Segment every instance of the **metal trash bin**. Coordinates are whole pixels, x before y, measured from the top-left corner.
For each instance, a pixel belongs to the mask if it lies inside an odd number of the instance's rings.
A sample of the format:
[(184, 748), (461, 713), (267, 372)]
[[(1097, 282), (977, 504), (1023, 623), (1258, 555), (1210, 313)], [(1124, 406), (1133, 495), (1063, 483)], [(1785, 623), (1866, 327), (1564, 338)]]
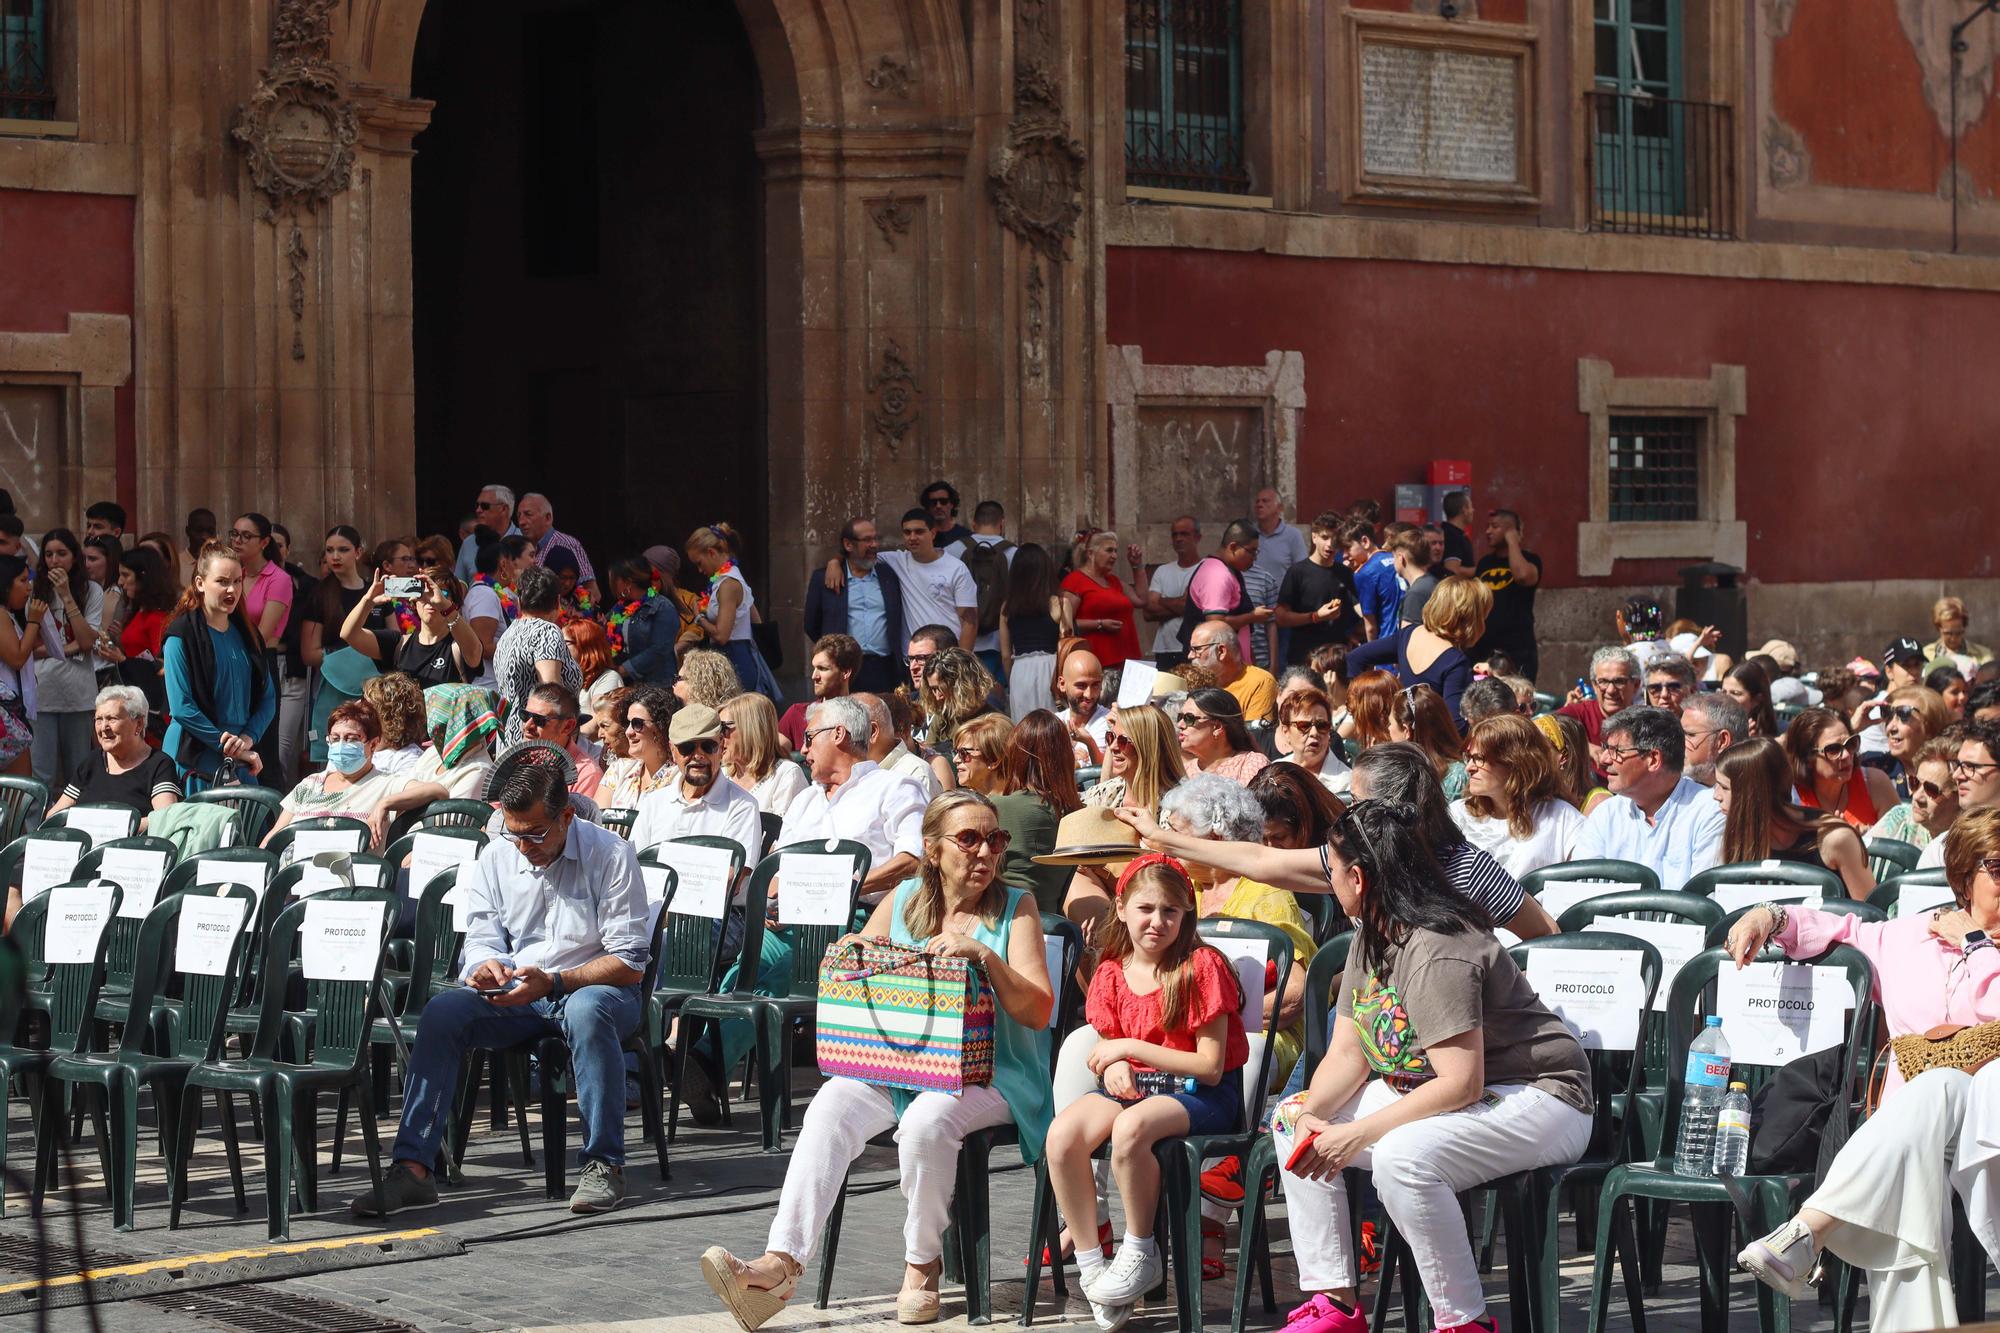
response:
[(1744, 570), (1722, 562), (1707, 562), (1680, 568), (1682, 583), (1675, 597), (1675, 617), (1689, 619), (1701, 626), (1715, 626), (1721, 632), (1716, 650), (1740, 662), (1747, 654), (1747, 590), (1740, 583)]

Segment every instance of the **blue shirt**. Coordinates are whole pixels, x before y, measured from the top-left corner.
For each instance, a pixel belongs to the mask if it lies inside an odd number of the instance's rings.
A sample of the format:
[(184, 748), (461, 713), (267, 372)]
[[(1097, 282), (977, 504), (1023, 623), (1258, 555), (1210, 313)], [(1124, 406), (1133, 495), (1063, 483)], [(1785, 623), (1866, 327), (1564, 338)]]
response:
[(579, 816), (571, 821), (562, 852), (546, 868), (535, 868), (507, 838), (495, 838), (481, 850), (466, 887), (467, 921), (461, 978), (468, 977), (488, 960), (497, 959), (514, 967), (536, 966), (548, 971), (575, 968), (609, 953), (634, 969), (643, 971), (650, 957), (652, 916), (633, 845), (620, 836)]
[(1602, 802), (1586, 819), (1573, 851), (1573, 860), (1606, 858), (1630, 861), (1650, 867), (1659, 875), (1661, 889), (1678, 890), (1695, 874), (1719, 863), (1725, 818), (1711, 790), (1683, 776), (1650, 822), (1632, 799), (1617, 794)]
[(846, 571), (847, 591), (848, 632), (859, 644), (864, 655), (893, 657), (897, 653), (888, 640), (887, 625), (887, 609), (881, 582), (873, 565), (866, 574), (855, 574), (850, 565)]
[(1396, 630), (1403, 588), (1394, 568), (1393, 554), (1379, 550), (1353, 573), (1361, 613), (1375, 623), (1377, 639)]
[(189, 686), (190, 666), (183, 641), (171, 636), (163, 642), (163, 672), (168, 706), (172, 719), (162, 746), (168, 755), (179, 754), (183, 735), (192, 736), (209, 749), (219, 751), (222, 733), (257, 736), (267, 728), (276, 712), (276, 687), (267, 688), (254, 717), (251, 711), (253, 670), (263, 671), (263, 662), (253, 664), (244, 643), (235, 632), (219, 632), (205, 625), (200, 628), (210, 636), (215, 671), (210, 693), (218, 717), (204, 714)]

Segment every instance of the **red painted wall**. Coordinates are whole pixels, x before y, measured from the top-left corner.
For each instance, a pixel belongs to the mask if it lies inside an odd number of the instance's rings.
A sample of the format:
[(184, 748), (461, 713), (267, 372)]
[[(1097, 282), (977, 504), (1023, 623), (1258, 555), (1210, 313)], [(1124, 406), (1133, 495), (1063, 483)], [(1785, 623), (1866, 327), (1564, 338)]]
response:
[[(135, 306), (134, 201), (131, 197), (0, 189), (0, 330), (16, 332), (64, 332), (71, 312), (133, 316)], [(117, 433), (116, 437), (117, 499), (131, 513), (134, 533), (155, 526), (173, 527), (163, 516), (136, 513), (136, 416), (134, 383), (129, 382), (116, 390)], [(81, 506), (71, 520), (81, 528)]]
[[(1259, 365), (1271, 349), (1303, 353), (1307, 400), (1299, 448), (1298, 513), (1308, 515), (1370, 495), (1388, 507), (1395, 483), (1422, 481), (1426, 459), (1469, 458), (1478, 503), (1519, 509), (1553, 584), (1576, 582), (1576, 524), (1587, 517), (1588, 421), (1578, 410), (1578, 358), (1603, 358), (1622, 376), (1707, 376), (1711, 363), (1746, 366), (1748, 411), (1737, 427), (1737, 514), (1748, 523), (1748, 569), (1769, 582), (1993, 576), (1992, 485), (1980, 479), (2000, 431), (2000, 397), (1990, 393), (1990, 350), (2000, 346), (2000, 296), (1911, 289), (1304, 258), (1185, 250), (1111, 248), (1107, 253), (1107, 339), (1142, 346), (1149, 364)], [(1678, 562), (1619, 562), (1611, 582), (1671, 582)]]

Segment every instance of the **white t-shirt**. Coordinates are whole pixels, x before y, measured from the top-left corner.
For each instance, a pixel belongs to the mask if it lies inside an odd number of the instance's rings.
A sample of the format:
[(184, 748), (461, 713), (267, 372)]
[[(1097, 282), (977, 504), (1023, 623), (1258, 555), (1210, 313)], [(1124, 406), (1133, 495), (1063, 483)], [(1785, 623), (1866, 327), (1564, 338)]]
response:
[[(1151, 573), (1150, 588), (1163, 599), (1185, 597), (1195, 570), (1201, 562), (1198, 558), (1195, 563), (1184, 567), (1176, 563), (1163, 564)], [(1177, 655), (1181, 652), (1180, 631), (1183, 617), (1170, 617), (1159, 626), (1154, 637), (1151, 651), (1156, 655), (1171, 654)]]
[[(506, 627), (502, 603), (496, 588), (486, 584), (476, 584), (468, 587), (462, 606), (462, 615), (468, 622), (481, 619), (491, 620), (496, 624), (495, 642)], [(472, 684), (489, 688), (496, 687), (491, 653), (485, 653)]]
[[(997, 628), (992, 632), (978, 634), (975, 639), (974, 650), (998, 652), (1000, 647), (999, 640), (999, 632)], [(984, 534), (974, 532), (969, 539), (984, 546), (992, 546), (1008, 540), (1003, 534)], [(1018, 547), (1010, 546), (1002, 553), (1010, 569)], [(975, 579), (974, 584), (976, 601), (977, 584)]]
[(1449, 812), (1469, 843), (1490, 855), (1503, 869), (1518, 879), (1539, 868), (1568, 861), (1585, 820), (1581, 812), (1567, 802), (1553, 799), (1542, 802), (1533, 812), (1535, 829), (1526, 839), (1515, 838), (1506, 818), (1474, 816), (1463, 799), (1453, 802)]
[(929, 563), (918, 563), (907, 550), (881, 551), (880, 556), (898, 574), (902, 587), (905, 634), (914, 634), (920, 627), (936, 624), (958, 629), (960, 609), (977, 610), (977, 586), (969, 570), (957, 556), (945, 552)]

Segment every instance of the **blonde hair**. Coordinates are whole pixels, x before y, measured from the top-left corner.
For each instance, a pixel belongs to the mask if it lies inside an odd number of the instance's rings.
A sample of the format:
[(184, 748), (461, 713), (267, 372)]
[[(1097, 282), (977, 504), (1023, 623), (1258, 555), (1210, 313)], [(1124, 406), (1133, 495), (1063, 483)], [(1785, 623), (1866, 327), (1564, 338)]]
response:
[(1134, 769), (1125, 779), (1127, 802), (1135, 807), (1156, 813), (1164, 795), (1186, 777), (1185, 765), (1174, 729), (1163, 709), (1149, 703), (1114, 708), (1114, 716), (1132, 743)]
[(1969, 623), (1966, 606), (1962, 599), (1953, 595), (1939, 597), (1934, 603), (1931, 614), (1933, 628), (1941, 628), (1947, 621), (1956, 620)]
[(1425, 629), (1464, 651), (1470, 651), (1484, 634), (1486, 621), (1493, 604), (1492, 593), (1481, 580), (1464, 576), (1450, 576), (1439, 583), (1425, 604), (1422, 614), (1422, 624)]
[(782, 759), (783, 752), (775, 706), (766, 696), (746, 691), (733, 696), (722, 705), (731, 712), (733, 752), (743, 766), (727, 775), (745, 787), (754, 786), (765, 779)]
[(996, 712), (978, 716), (960, 726), (951, 739), (951, 745), (973, 748), (1004, 785), (1007, 750), (1014, 726), (1008, 715)]
[[(926, 809), (921, 829), (924, 850), (917, 889), (909, 898), (903, 910), (904, 922), (912, 937), (921, 942), (936, 936), (944, 920), (946, 909), (940, 859), (935, 853), (943, 840), (945, 824), (954, 811), (970, 806), (982, 807), (998, 821), (997, 812), (986, 796), (966, 788), (956, 788), (941, 793)], [(1007, 901), (1008, 888), (996, 869), (978, 906), (979, 916), (990, 925), (998, 922)]]
[(684, 543), (689, 552), (721, 548), (732, 555), (741, 549), (741, 537), (729, 523), (719, 523), (695, 528)]
[(721, 652), (711, 649), (689, 649), (679, 659), (679, 676), (687, 685), (689, 702), (702, 704), (718, 710), (743, 691), (743, 686), (728, 658)]
[(1944, 866), (1956, 905), (1962, 909), (1969, 904), (1972, 884), (1982, 862), (2000, 855), (2000, 809), (1982, 808), (1962, 812), (1951, 826), (1945, 845)]

